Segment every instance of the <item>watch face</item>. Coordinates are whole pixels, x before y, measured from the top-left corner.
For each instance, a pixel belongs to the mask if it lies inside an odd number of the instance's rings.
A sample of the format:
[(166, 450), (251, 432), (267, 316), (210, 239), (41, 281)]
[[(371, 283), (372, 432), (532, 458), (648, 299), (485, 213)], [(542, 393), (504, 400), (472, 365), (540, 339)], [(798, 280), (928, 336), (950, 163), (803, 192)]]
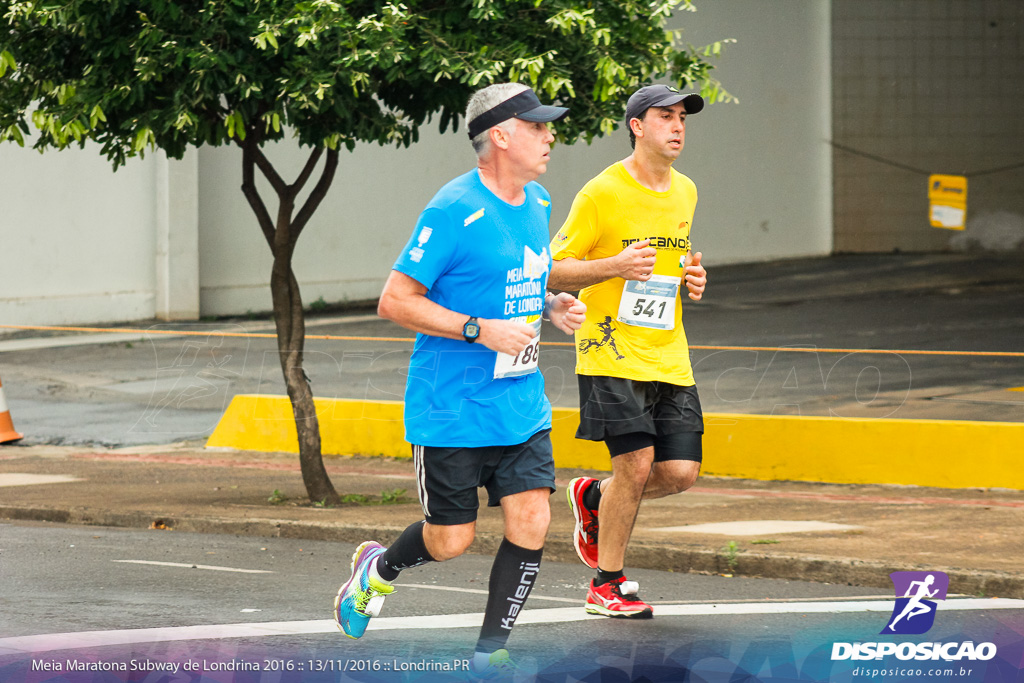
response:
[(472, 323), (467, 323), (464, 327), (464, 336), (471, 338), (477, 338), (479, 334), (480, 330), (479, 325), (471, 322)]

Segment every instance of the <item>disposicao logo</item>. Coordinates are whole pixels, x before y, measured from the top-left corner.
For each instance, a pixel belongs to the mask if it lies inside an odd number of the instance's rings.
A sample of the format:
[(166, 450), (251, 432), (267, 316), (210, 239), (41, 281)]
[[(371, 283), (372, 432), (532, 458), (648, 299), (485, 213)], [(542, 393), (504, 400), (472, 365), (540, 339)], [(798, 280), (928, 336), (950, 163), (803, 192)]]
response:
[[(890, 573), (896, 596), (894, 608), (880, 635), (917, 635), (927, 633), (934, 624), (937, 608), (937, 600), (946, 600), (950, 578), (943, 572), (906, 571)], [(958, 642), (875, 642), (833, 643), (831, 660), (880, 660), (893, 655), (899, 660), (938, 661), (985, 661), (996, 657), (997, 649), (993, 643), (985, 642), (976, 644), (971, 641)]]
[(944, 572), (903, 571), (890, 573), (890, 577), (893, 582), (896, 594), (895, 606), (887, 625), (880, 633), (910, 635), (924, 634), (933, 627), (937, 608), (936, 600), (945, 600), (948, 591), (949, 579)]

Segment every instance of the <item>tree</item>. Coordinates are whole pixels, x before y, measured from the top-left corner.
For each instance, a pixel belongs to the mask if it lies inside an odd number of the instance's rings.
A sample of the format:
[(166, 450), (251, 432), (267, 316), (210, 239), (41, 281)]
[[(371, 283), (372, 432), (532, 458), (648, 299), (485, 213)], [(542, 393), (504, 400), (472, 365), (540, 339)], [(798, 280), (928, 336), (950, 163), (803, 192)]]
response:
[[(337, 502), (338, 496), (323, 467), (318, 421), (303, 365), (304, 323), (301, 296), (291, 262), (296, 242), (332, 184), (342, 146), (351, 151), (357, 142), (408, 145), (417, 140), (419, 127), (436, 115), (441, 130), (456, 129), (471, 92), (492, 82), (527, 81), (546, 98), (570, 105), (571, 115), (555, 128), (561, 141), (588, 140), (616, 129), (624, 111), (624, 96), (641, 84), (669, 74), (678, 84), (699, 83), (710, 98), (728, 96), (709, 75), (707, 56), (721, 47), (679, 49), (675, 36), (664, 31), (665, 19), (679, 6), (692, 10), (689, 0), (408, 0), (404, 3), (378, 0), (38, 0), (0, 3), (0, 139), (24, 145), (34, 123), (34, 147), (41, 151), (94, 142), (117, 169), (127, 158), (158, 149), (177, 159), (191, 146), (234, 144), (241, 150), (244, 194), (273, 255), (271, 287), (280, 361), (297, 425), (302, 475), (311, 500)], [(306, 165), (292, 183), (281, 177), (262, 150), (266, 143), (283, 139), (288, 133), (310, 151)], [(278, 199), (273, 215), (256, 187), (256, 170), (266, 178)], [(319, 168), (317, 180), (303, 201), (299, 196)]]

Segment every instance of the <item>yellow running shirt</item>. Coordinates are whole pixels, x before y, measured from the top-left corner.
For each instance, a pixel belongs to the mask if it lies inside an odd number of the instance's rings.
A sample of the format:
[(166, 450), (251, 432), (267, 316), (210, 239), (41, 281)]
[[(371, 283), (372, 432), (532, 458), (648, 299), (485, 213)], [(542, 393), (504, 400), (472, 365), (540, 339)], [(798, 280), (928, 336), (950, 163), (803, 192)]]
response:
[(695, 385), (682, 318), (682, 301), (687, 300), (682, 260), (690, 249), (690, 229), (697, 199), (696, 187), (688, 177), (672, 169), (672, 186), (668, 192), (655, 192), (643, 186), (618, 161), (589, 182), (578, 192), (566, 221), (551, 243), (552, 258), (556, 261), (569, 257), (579, 260), (608, 258), (619, 254), (627, 245), (649, 238), (657, 253), (654, 277), (646, 283), (615, 278), (582, 289), (580, 299), (587, 305), (586, 322), (576, 333), (576, 374), (615, 377), (643, 381), (662, 381), (681, 386)]

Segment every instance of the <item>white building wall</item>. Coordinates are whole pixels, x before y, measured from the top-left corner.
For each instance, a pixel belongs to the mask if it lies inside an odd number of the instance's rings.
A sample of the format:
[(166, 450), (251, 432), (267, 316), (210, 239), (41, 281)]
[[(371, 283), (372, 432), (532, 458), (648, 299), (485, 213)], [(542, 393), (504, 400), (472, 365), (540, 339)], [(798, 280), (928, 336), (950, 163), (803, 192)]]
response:
[[(406, 149), (363, 144), (350, 153), (343, 150), (332, 188), (299, 238), (293, 263), (306, 306), (321, 297), (329, 302), (377, 299), (395, 258), (408, 237), (420, 211), (443, 183), (472, 167), (475, 157), (464, 133), (441, 135), (433, 123), (422, 129), (420, 142)], [(204, 315), (224, 315), (271, 310), (269, 282), (272, 264), (271, 251), (241, 190), (243, 157), (237, 148), (200, 149), (200, 254), (201, 306)], [(287, 141), (266, 147), (265, 152), (286, 182), (294, 182), (310, 152)], [(277, 196), (257, 171), (258, 187), (271, 216), (276, 218)], [(300, 201), (316, 183), (323, 165), (322, 160)]]
[[(271, 252), (241, 191), (241, 151), (234, 147), (204, 148), (183, 162), (134, 161), (115, 175), (94, 148), (41, 155), (0, 144), (0, 288), (0, 323), (53, 324), (131, 320), (157, 316), (187, 318), (197, 294), (200, 315), (240, 315), (270, 311)], [(832, 232), (830, 131), (829, 4), (828, 0), (721, 0), (698, 3), (698, 13), (681, 13), (674, 21), (686, 27), (685, 41), (698, 46), (722, 38), (737, 38), (716, 62), (716, 73), (741, 104), (713, 104), (689, 122), (686, 149), (677, 167), (696, 181), (699, 197), (692, 238), (708, 265), (830, 253)], [(432, 123), (422, 129), (420, 142), (405, 150), (363, 144), (342, 156), (332, 189), (298, 241), (294, 264), (306, 306), (321, 297), (330, 303), (376, 298), (421, 209), (440, 186), (475, 163), (464, 129), (440, 134)], [(559, 228), (579, 187), (606, 166), (630, 154), (627, 132), (622, 130), (591, 145), (556, 146), (548, 173), (540, 179), (553, 196), (552, 234)], [(301, 169), (308, 151), (284, 142), (265, 151), (289, 183)], [(267, 183), (259, 185), (273, 216), (277, 199)]]
[(190, 148), (181, 160), (171, 160), (161, 153), (156, 160), (155, 188), (156, 198), (156, 246), (155, 255), (156, 285), (155, 316), (163, 320), (193, 320), (200, 317), (199, 291), (199, 260), (198, 151)]
[(730, 0), (696, 3), (697, 12), (678, 12), (673, 23), (684, 28), (683, 41), (697, 47), (728, 37), (738, 41), (725, 47), (713, 73), (740, 104), (712, 104), (688, 123), (686, 146), (678, 168), (696, 182), (699, 198), (693, 225), (693, 246), (704, 253), (706, 265), (830, 254), (832, 247), (832, 204), (830, 4), (829, 0)]
[(155, 160), (152, 156), (133, 160), (115, 173), (96, 145), (43, 154), (8, 143), (0, 147), (0, 324), (74, 324), (141, 319), (154, 316), (155, 294)]

